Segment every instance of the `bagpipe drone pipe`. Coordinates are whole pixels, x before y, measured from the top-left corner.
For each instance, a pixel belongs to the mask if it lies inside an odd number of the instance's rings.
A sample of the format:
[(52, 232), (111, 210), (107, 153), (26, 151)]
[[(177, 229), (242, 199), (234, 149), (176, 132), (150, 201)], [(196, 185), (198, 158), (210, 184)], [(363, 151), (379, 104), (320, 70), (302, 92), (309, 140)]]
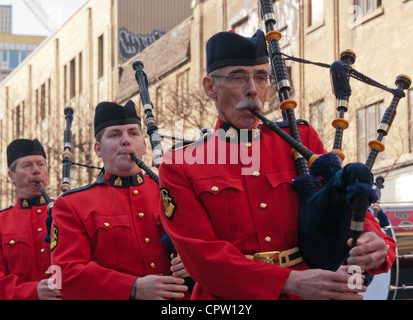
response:
[[(143, 62), (139, 60), (135, 60), (132, 64), (132, 67), (135, 72), (135, 78), (139, 87), (141, 101), (142, 101), (144, 112), (146, 117), (144, 123), (146, 126), (152, 150), (153, 164), (157, 168), (162, 161), (163, 153), (160, 139), (166, 137), (175, 140), (179, 140), (184, 144), (192, 143), (193, 142), (184, 139), (180, 139), (173, 137), (164, 136), (159, 133), (156, 123), (156, 119), (153, 113), (153, 105), (151, 101), (148, 89), (149, 84), (146, 73), (143, 70), (144, 66)], [(143, 160), (137, 158), (135, 155), (131, 154), (131, 159), (155, 181), (159, 186), (159, 176), (148, 167)], [(168, 234), (165, 234), (161, 240), (161, 241), (167, 245), (169, 253), (176, 257), (178, 254), (172, 241)], [(188, 277), (183, 279), (191, 292), (195, 284), (194, 280), (190, 277)]]
[[(64, 150), (62, 154), (62, 161), (63, 165), (62, 174), (62, 181), (60, 189), (63, 192), (67, 191), (71, 189), (70, 182), (70, 163), (72, 158), (71, 147), (71, 127), (73, 119), (73, 107), (65, 107), (64, 111), (66, 122), (66, 127), (64, 133)], [(44, 239), (45, 242), (50, 243), (51, 241), (51, 227), (53, 220), (52, 214), (53, 202), (42, 187), (39, 184), (38, 186), (46, 201), (48, 205), (48, 216), (46, 220), (46, 224), (47, 234)]]
[[(355, 61), (355, 54), (348, 49), (341, 54), (341, 59), (331, 65), (327, 65), (289, 57), (290, 59), (303, 63), (310, 63), (330, 68), (334, 92), (337, 99), (337, 109), (339, 116), (332, 124), (336, 131), (334, 142), (333, 151), (323, 155), (316, 155), (301, 144), (294, 112), (297, 103), (289, 98), (289, 92), (291, 88), (285, 64), (285, 54), (281, 53), (279, 43), (282, 34), (274, 29), (276, 22), (272, 0), (260, 0), (261, 12), (266, 28), (266, 38), (273, 72), (276, 79), (277, 88), (281, 103), (280, 107), (289, 124), (291, 135), (290, 135), (255, 110), (250, 111), (255, 115), (269, 128), (292, 146), (299, 177), (293, 181), (292, 186), (300, 195), (300, 204), (298, 245), (304, 260), (310, 267), (336, 271), (346, 261), (350, 248), (355, 246), (364, 229), (364, 223), (368, 207), (377, 201), (377, 194), (373, 188), (373, 176), (371, 170), (378, 153), (384, 151), (383, 139), (388, 133), (396, 114), (397, 105), (411, 84), (411, 79), (405, 75), (398, 76), (396, 80), (397, 89), (390, 89), (354, 70), (351, 66)], [(377, 140), (369, 142), (370, 152), (366, 163), (350, 163), (342, 168), (342, 162), (344, 155), (341, 151), (343, 132), (349, 125), (343, 116), (347, 110), (351, 89), (349, 82), (350, 78), (354, 78), (358, 80), (385, 90), (393, 94), (393, 98), (390, 105), (386, 110), (377, 131), (378, 135)], [(352, 243), (351, 247), (346, 243), (352, 237)], [(323, 186), (319, 178), (322, 178)]]

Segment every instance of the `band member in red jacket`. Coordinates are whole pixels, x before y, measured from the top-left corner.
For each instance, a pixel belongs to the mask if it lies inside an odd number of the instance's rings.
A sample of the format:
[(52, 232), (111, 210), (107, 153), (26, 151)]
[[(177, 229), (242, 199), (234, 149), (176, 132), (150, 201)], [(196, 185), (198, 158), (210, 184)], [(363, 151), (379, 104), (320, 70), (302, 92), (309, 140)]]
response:
[(11, 299), (19, 300), (60, 299), (60, 293), (48, 279), (50, 275), (50, 252), (49, 245), (43, 240), (46, 235), (47, 204), (40, 191), (37, 183), (41, 184), (43, 188), (47, 188), (48, 182), (48, 171), (44, 149), (38, 140), (18, 139), (10, 143), (7, 149), (8, 174), (17, 191), (18, 198), (15, 205), (0, 212), (0, 300)]
[[(322, 270), (311, 270), (304, 262), (297, 247), (298, 233), (299, 196), (291, 187), (291, 181), (297, 177), (294, 161), (290, 153), (291, 147), (273, 132), (259, 124), (259, 120), (247, 109), (261, 110), (268, 98), (270, 75), (265, 37), (262, 31), (258, 31), (252, 38), (246, 38), (231, 32), (218, 33), (209, 40), (207, 46), (207, 76), (202, 80), (206, 94), (215, 101), (218, 117), (214, 133), (188, 146), (176, 149), (166, 154), (160, 167), (160, 182), (164, 211), (161, 215), (161, 219), (188, 271), (196, 282), (192, 299), (291, 299), (299, 297), (305, 299), (362, 299), (362, 295), (355, 293), (364, 291), (365, 287), (348, 286), (349, 277), (344, 266), (337, 272)], [(370, 215), (365, 224), (365, 233), (359, 238), (359, 245), (350, 252), (350, 261), (373, 273), (385, 272), (390, 268), (394, 257), (394, 241), (381, 233), (380, 228)], [(326, 152), (313, 128), (307, 124), (301, 123), (299, 129), (303, 144), (316, 154)]]
[[(144, 300), (155, 299), (181, 298), (188, 297), (188, 289), (184, 282), (185, 271), (179, 257), (171, 261), (166, 244), (160, 241), (164, 234), (160, 221), (159, 210), (159, 187), (149, 176), (142, 174), (141, 170), (131, 159), (130, 153), (141, 159), (146, 150), (146, 147), (140, 124), (140, 120), (134, 103), (130, 101), (124, 106), (110, 102), (102, 102), (96, 107), (94, 120), (96, 141), (95, 152), (103, 160), (104, 170), (94, 184), (65, 193), (55, 201), (53, 209), (53, 222), (51, 246), (53, 263), (62, 269), (62, 299), (140, 299)], [(172, 276), (171, 268), (176, 271)]]

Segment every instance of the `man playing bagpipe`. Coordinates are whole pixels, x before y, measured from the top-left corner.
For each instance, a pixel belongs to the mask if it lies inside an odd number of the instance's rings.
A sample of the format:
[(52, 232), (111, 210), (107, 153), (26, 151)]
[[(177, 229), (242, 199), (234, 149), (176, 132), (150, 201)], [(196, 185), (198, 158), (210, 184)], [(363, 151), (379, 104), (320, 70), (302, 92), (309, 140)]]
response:
[(103, 160), (104, 170), (92, 185), (66, 192), (56, 200), (53, 209), (53, 222), (51, 246), (53, 264), (58, 265), (62, 270), (62, 299), (104, 299), (117, 300), (138, 299), (142, 300), (163, 299), (181, 299), (189, 296), (188, 288), (184, 283), (184, 277), (188, 276), (178, 256), (171, 261), (167, 245), (160, 241), (164, 234), (159, 218), (159, 188), (156, 182), (142, 173), (140, 168), (131, 160), (131, 153), (140, 159), (147, 149), (141, 129), (140, 120), (134, 103), (130, 101), (124, 106), (111, 102), (102, 102), (96, 108), (94, 121), (96, 141), (95, 152)]
[(40, 142), (36, 139), (32, 140), (26, 139), (17, 139), (10, 143), (7, 149), (8, 173), (10, 179), (16, 188), (18, 197), (15, 205), (0, 212), (0, 300), (60, 300), (60, 292), (49, 284), (50, 251), (49, 246), (44, 240), (46, 233), (46, 221), (48, 214), (48, 205), (41, 193), (37, 184), (40, 184), (43, 188), (47, 188), (48, 182), (48, 169), (46, 161), (46, 155)]
[[(261, 125), (250, 109), (262, 111), (268, 96), (271, 77), (265, 36), (260, 29), (252, 38), (246, 38), (231, 32), (222, 32), (213, 36), (207, 43), (207, 75), (203, 80), (204, 91), (216, 104), (218, 115), (214, 133), (190, 145), (167, 152), (160, 168), (160, 183), (164, 210), (161, 219), (188, 271), (196, 282), (192, 299), (335, 299), (362, 299), (361, 295), (356, 293), (365, 291), (365, 286), (355, 289), (348, 286), (349, 278), (346, 265), (336, 272), (310, 268), (303, 260), (298, 247), (298, 235), (300, 200), (297, 192), (291, 188), (291, 183), (297, 176), (294, 160), (290, 153), (291, 147), (277, 135)], [(358, 246), (351, 250), (348, 262), (374, 274), (388, 271), (394, 259), (395, 242), (382, 233), (373, 216), (367, 216), (363, 234), (359, 239)], [(305, 123), (298, 125), (303, 144), (316, 154), (326, 153), (313, 127)], [(288, 132), (286, 125), (280, 124)]]

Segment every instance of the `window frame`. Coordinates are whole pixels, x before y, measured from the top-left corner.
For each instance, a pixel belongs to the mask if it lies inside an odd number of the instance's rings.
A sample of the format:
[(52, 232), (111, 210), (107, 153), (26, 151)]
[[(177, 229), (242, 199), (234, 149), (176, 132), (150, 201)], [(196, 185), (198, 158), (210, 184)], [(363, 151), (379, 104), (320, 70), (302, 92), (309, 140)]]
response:
[[(376, 102), (368, 105), (357, 110), (357, 158), (359, 162), (365, 162), (369, 154), (370, 150), (368, 146), (369, 142), (377, 139), (377, 129), (381, 121), (383, 115), (386, 109), (384, 104), (384, 100), (379, 100)], [(374, 117), (374, 123), (371, 123), (371, 117), (368, 116), (368, 112), (374, 109), (374, 113), (372, 113)], [(381, 152), (378, 157), (382, 159), (385, 157), (385, 152)], [(364, 117), (361, 120), (361, 114)], [(363, 133), (362, 130), (361, 125), (363, 125)], [(369, 135), (369, 129), (371, 130)], [(360, 122), (363, 121), (363, 123)]]

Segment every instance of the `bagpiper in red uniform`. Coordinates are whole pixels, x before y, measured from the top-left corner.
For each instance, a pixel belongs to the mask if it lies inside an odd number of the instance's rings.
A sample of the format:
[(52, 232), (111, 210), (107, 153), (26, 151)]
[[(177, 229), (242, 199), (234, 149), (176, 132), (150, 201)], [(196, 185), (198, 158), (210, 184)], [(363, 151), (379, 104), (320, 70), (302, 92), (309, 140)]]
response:
[(67, 192), (56, 200), (53, 209), (53, 222), (51, 248), (53, 263), (62, 269), (62, 299), (90, 299), (103, 300), (152, 299), (145, 294), (151, 294), (154, 289), (150, 287), (140, 288), (141, 281), (169, 281), (167, 285), (173, 286), (166, 292), (156, 293), (157, 298), (182, 298), (187, 287), (182, 285), (184, 280), (170, 276), (171, 262), (167, 247), (161, 240), (164, 234), (159, 218), (159, 186), (151, 178), (143, 175), (135, 163), (131, 161), (130, 153), (135, 154), (139, 158), (144, 154), (145, 147), (134, 104), (131, 100), (124, 107), (115, 103), (103, 102), (97, 106), (95, 114), (95, 132), (105, 132), (95, 145), (96, 154), (102, 157), (106, 172), (102, 173), (94, 184)]
[(48, 178), (48, 172), (45, 159), (46, 157), (43, 148), (38, 140), (19, 139), (13, 141), (8, 147), (7, 152), (9, 175), (17, 190), (18, 198), (15, 205), (0, 212), (0, 300), (19, 300), (58, 299), (60, 294), (57, 290), (49, 287), (47, 279), (51, 276), (50, 264), (50, 245), (44, 241), (47, 232), (46, 227), (46, 220), (48, 216), (48, 207), (36, 183), (40, 183), (45, 189)]
[(159, 189), (157, 184), (150, 178), (139, 173), (131, 177), (118, 177), (105, 173), (100, 176), (94, 185), (69, 192), (57, 199), (53, 208), (53, 229), (52, 246), (53, 263), (60, 266), (63, 271), (62, 294), (65, 299), (129, 299), (133, 283), (137, 277), (153, 274), (170, 274), (170, 262), (167, 246), (160, 241), (163, 235), (159, 214), (159, 206), (156, 201), (159, 197)]
[[(196, 282), (191, 299), (291, 299), (303, 295), (307, 298), (362, 299), (360, 295), (354, 293), (346, 286), (348, 279), (344, 271), (310, 270), (303, 260), (297, 247), (298, 237), (299, 197), (290, 184), (297, 176), (295, 165), (290, 153), (291, 147), (273, 132), (259, 124), (247, 109), (254, 108), (261, 110), (268, 93), (268, 77), (268, 59), (263, 32), (258, 32), (251, 40), (232, 33), (223, 33), (214, 36), (207, 45), (208, 67), (208, 77), (204, 78), (204, 90), (217, 104), (219, 120), (212, 135), (191, 145), (167, 153), (160, 168), (160, 184), (164, 211), (161, 218), (164, 227), (172, 239), (188, 271)], [(380, 249), (379, 265), (369, 272), (376, 273), (388, 271), (394, 259), (394, 241), (383, 234), (373, 217), (369, 215), (365, 224), (366, 237), (373, 237)], [(313, 128), (307, 125), (298, 125), (303, 144), (316, 154), (325, 153), (323, 146)], [(313, 281), (306, 292), (307, 279)], [(386, 243), (390, 248), (384, 259)]]

